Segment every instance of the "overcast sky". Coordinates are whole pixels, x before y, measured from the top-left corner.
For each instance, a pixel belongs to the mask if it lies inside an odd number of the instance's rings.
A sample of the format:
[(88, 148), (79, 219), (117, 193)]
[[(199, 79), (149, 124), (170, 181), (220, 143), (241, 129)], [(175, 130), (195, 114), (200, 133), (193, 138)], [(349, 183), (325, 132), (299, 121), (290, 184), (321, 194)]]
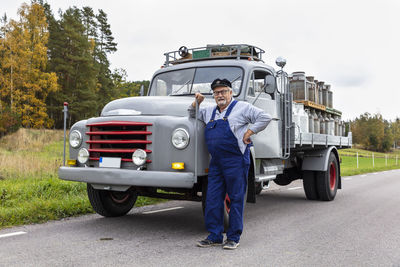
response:
[[(180, 46), (197, 47), (212, 44), (247, 43), (263, 48), (266, 52), (264, 59), (267, 64), (274, 66), (276, 57), (282, 56), (287, 59), (286, 72), (305, 71), (307, 75), (311, 75), (330, 84), (333, 92), (334, 108), (342, 110), (344, 119), (352, 119), (365, 112), (382, 114), (385, 119), (393, 120), (400, 115), (400, 77), (400, 36), (399, 32), (400, 20), (400, 1), (396, 0), (362, 1), (350, 0), (320, 1), (316, 0), (244, 1), (231, 0), (227, 1), (208, 0), (198, 1), (160, 1), (84, 0), (47, 0), (55, 14), (60, 7), (64, 12), (69, 6), (91, 6), (94, 10), (102, 9), (107, 13), (113, 34), (118, 45), (118, 51), (111, 56), (112, 68), (122, 68), (127, 71), (129, 80), (150, 80), (153, 74), (164, 62), (163, 52), (177, 50)], [(9, 18), (17, 19), (17, 10), (24, 1), (19, 0), (9, 1), (2, 0), (0, 7), (1, 14), (6, 12)]]

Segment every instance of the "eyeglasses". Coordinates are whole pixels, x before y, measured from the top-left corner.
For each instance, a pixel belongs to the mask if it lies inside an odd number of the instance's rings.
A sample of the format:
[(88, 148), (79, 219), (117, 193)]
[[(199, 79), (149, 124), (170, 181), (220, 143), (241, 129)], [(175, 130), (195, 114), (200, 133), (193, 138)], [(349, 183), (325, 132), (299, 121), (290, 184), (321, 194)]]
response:
[(229, 90), (225, 89), (224, 90), (216, 91), (213, 92), (213, 95), (216, 96), (221, 95), (219, 94), (223, 95), (226, 95)]

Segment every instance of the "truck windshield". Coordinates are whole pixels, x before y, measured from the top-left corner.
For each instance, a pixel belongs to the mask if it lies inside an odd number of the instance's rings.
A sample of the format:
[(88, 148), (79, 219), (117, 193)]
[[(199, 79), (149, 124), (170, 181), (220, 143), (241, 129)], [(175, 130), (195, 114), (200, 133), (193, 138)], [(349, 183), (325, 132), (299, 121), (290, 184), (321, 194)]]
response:
[(159, 74), (153, 79), (150, 91), (151, 96), (184, 95), (193, 94), (197, 92), (204, 94), (211, 94), (211, 82), (217, 78), (225, 79), (231, 80), (233, 92), (234, 96), (239, 95), (243, 77), (243, 70), (238, 67), (202, 67), (200, 68), (191, 68), (172, 71)]

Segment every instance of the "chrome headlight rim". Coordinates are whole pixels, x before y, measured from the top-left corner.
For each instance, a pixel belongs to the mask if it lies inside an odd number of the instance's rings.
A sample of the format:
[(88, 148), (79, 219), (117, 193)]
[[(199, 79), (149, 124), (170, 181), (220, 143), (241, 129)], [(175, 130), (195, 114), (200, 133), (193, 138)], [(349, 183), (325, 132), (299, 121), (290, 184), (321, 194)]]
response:
[[(181, 150), (186, 148), (189, 145), (190, 141), (190, 136), (187, 130), (183, 128), (178, 128), (174, 130), (171, 137), (171, 141), (174, 147)], [(186, 137), (186, 141), (182, 144), (184, 145), (179, 145), (174, 142), (175, 137), (178, 132), (183, 132)]]
[(136, 149), (132, 155), (132, 159), (133, 163), (137, 166), (141, 166), (145, 164), (147, 160), (147, 154), (145, 150), (141, 149)]
[[(82, 135), (79, 130), (74, 130), (70, 132), (69, 137), (69, 143), (72, 148), (77, 148), (81, 146), (82, 142)], [(75, 142), (73, 141), (77, 139), (73, 139), (70, 137), (74, 134), (77, 134), (78, 136), (78, 141), (79, 139), (78, 143), (73, 143), (71, 142)]]
[(84, 164), (88, 162), (89, 158), (90, 155), (88, 150), (85, 148), (81, 148), (78, 152), (78, 154), (77, 159), (79, 163)]

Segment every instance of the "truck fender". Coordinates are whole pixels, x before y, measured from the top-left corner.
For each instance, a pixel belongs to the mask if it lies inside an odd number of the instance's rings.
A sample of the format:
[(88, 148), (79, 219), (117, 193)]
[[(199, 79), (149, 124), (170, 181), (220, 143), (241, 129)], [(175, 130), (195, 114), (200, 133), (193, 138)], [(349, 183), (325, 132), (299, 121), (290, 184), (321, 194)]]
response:
[(334, 146), (330, 146), (329, 148), (323, 149), (318, 150), (304, 151), (304, 156), (302, 164), (302, 170), (305, 171), (327, 171), (328, 167), (328, 162), (331, 152), (334, 154), (338, 163), (339, 181), (338, 188), (341, 189), (341, 182), (340, 161), (338, 151), (336, 147)]

